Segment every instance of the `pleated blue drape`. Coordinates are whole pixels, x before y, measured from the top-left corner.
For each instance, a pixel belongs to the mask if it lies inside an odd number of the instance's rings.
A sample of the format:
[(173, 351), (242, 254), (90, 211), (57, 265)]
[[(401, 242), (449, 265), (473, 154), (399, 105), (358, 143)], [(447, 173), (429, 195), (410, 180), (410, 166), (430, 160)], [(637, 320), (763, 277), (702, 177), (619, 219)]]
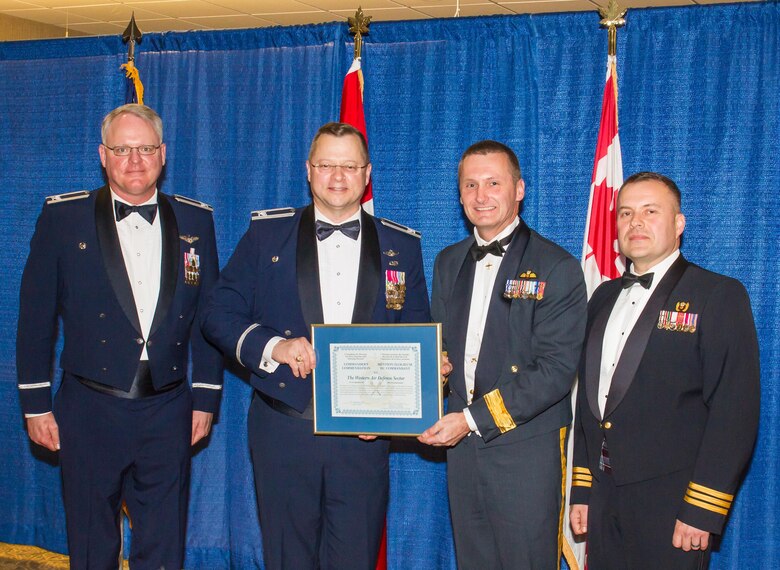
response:
[[(780, 547), (774, 537), (778, 526), (778, 416), (780, 412), (780, 286), (777, 281), (780, 216), (780, 6), (773, 2), (631, 11), (618, 40), (620, 128), (625, 174), (647, 169), (665, 172), (679, 184), (688, 221), (682, 250), (690, 260), (742, 280), (750, 292), (761, 345), (762, 417), (756, 452), (712, 566), (716, 568), (776, 568), (780, 562)], [(364, 49), (365, 97), (377, 214), (421, 230), (428, 281), (436, 252), (469, 232), (457, 201), (456, 166), (462, 149), (480, 138), (494, 138), (512, 146), (520, 158), (527, 187), (523, 216), (532, 227), (580, 255), (606, 64), (606, 36), (595, 12), (372, 24)], [(341, 82), (352, 58), (352, 42), (343, 23), (240, 31), (149, 34), (139, 46), (137, 62), (146, 88), (145, 102), (162, 114), (169, 157), (161, 189), (213, 204), (222, 264), (248, 225), (250, 210), (307, 203), (308, 189), (303, 166), (311, 137), (321, 123), (338, 118)], [(100, 118), (124, 100), (124, 79), (119, 69), (126, 52), (118, 37), (0, 43), (0, 168), (4, 213), (0, 221), (0, 322), (5, 333), (0, 336), (0, 541), (33, 544), (65, 553), (66, 543), (57, 460), (29, 446), (18, 407), (14, 358), (19, 281), (37, 215), (46, 195), (102, 185), (97, 151)], [(245, 423), (250, 391), (242, 371), (233, 366), (226, 374), (223, 409), (208, 446), (194, 457), (186, 567), (204, 569), (263, 567)], [(388, 517), (388, 556), (391, 569), (454, 569), (446, 489), (446, 467), (441, 453), (398, 441), (391, 459), (391, 496)]]

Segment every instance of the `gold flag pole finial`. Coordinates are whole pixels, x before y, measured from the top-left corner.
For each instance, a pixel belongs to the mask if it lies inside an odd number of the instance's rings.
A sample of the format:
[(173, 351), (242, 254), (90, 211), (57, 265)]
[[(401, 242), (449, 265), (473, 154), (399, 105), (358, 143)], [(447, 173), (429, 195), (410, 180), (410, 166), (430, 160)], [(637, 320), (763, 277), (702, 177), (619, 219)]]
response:
[(621, 10), (616, 0), (609, 0), (606, 9), (599, 7), (598, 12), (601, 17), (600, 26), (608, 28), (608, 56), (615, 56), (616, 52), (617, 28), (625, 26), (626, 22), (625, 17), (627, 9)]
[(359, 7), (354, 16), (348, 18), (349, 30), (350, 34), (354, 36), (355, 40), (354, 55), (356, 59), (361, 57), (362, 43), (362, 35), (368, 35), (370, 22), (372, 17), (364, 14), (361, 7)]

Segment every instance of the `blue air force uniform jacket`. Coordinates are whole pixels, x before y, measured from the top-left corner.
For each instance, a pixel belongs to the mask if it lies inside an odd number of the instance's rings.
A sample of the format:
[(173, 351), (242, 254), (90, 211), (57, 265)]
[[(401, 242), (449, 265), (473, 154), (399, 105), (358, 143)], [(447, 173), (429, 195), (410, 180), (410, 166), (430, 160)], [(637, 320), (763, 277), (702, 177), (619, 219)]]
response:
[[(263, 367), (262, 354), (267, 342), (277, 335), (284, 338), (311, 337), (310, 324), (323, 323), (313, 205), (299, 209), (286, 208), (254, 213), (251, 224), (222, 273), (212, 294), (202, 321), (205, 334), (226, 353), (252, 372), (250, 382), (255, 389), (300, 411), (306, 408), (312, 397), (311, 376), (304, 379), (294, 377), (288, 365), (281, 365), (271, 374)], [(419, 234), (402, 226), (361, 213), (361, 253), (355, 305), (352, 323), (400, 323), (430, 322), (429, 303), (423, 270)], [(386, 285), (387, 271), (401, 272), (405, 275), (406, 293), (402, 309), (387, 308)]]
[[(580, 265), (568, 252), (533, 231), (521, 220), (499, 270), (491, 297), (475, 377), (475, 392), (469, 409), (483, 439), (489, 445), (503, 445), (560, 429), (571, 422), (570, 393), (580, 355), (585, 325), (586, 291)], [(449, 412), (458, 412), (467, 406), (467, 398), (463, 364), (475, 266), (469, 250), (476, 239), (472, 236), (443, 250), (436, 259), (431, 308), (434, 320), (443, 323), (444, 344), (454, 368), (450, 376)], [(504, 293), (508, 281), (513, 281), (518, 292), (517, 298), (505, 298)]]
[[(145, 343), (154, 386), (158, 388), (187, 377), (189, 348), (192, 353), (193, 406), (196, 410), (215, 412), (219, 407), (222, 383), (222, 357), (218, 350), (207, 342), (194, 322), (203, 305), (206, 293), (216, 281), (219, 269), (211, 208), (197, 201), (158, 193), (158, 213), (161, 222), (162, 244), (162, 265), (160, 291), (150, 333), (147, 339), (142, 337), (135, 304), (116, 229), (113, 203), (108, 185), (91, 192), (83, 191), (48, 198), (39, 217), (22, 279), (17, 340), (17, 366), (21, 405), (25, 415), (51, 411), (51, 358), (57, 335), (57, 321), (61, 317), (64, 346), (59, 360), (62, 369), (77, 376), (126, 391), (130, 389)], [(185, 254), (193, 252), (199, 257), (198, 275), (185, 278)]]
[(580, 368), (575, 433), (572, 504), (588, 504), (592, 483), (603, 475), (598, 466), (602, 443), (606, 439), (614, 482), (620, 486), (687, 469), (691, 472), (690, 484), (679, 499), (678, 519), (694, 527), (718, 534), (722, 531), (744, 468), (750, 458), (758, 427), (760, 388), (757, 338), (747, 292), (739, 282), (689, 263), (681, 255), (659, 283), (627, 340), (615, 370), (603, 419), (597, 403), (602, 345), (607, 321), (621, 290), (620, 278), (603, 284), (595, 292), (588, 306), (588, 330)]

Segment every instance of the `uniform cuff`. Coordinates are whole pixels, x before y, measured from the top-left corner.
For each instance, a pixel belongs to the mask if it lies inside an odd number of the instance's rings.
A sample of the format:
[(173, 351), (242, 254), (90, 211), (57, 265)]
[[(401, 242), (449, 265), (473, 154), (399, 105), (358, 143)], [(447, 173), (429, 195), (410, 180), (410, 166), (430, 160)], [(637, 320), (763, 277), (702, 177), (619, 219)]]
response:
[(279, 363), (272, 358), (273, 351), (277, 344), (285, 338), (279, 336), (275, 336), (270, 339), (266, 345), (262, 354), (261, 362), (259, 364), (259, 368), (269, 374), (275, 372), (279, 365)]

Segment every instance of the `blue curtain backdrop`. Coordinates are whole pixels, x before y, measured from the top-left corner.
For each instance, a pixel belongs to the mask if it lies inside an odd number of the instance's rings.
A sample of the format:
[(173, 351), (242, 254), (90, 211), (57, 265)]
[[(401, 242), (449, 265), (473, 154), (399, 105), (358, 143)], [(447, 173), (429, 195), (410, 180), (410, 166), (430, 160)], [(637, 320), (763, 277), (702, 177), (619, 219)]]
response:
[[(755, 455), (713, 564), (714, 568), (776, 568), (780, 563), (778, 531), (778, 416), (780, 412), (780, 282), (777, 278), (780, 197), (780, 6), (776, 2), (631, 11), (618, 39), (620, 127), (625, 174), (647, 169), (665, 172), (679, 183), (688, 220), (683, 251), (692, 261), (742, 280), (750, 292), (761, 345), (762, 417)], [(373, 24), (364, 46), (365, 101), (374, 170), (376, 213), (420, 229), (428, 280), (437, 251), (468, 233), (457, 201), (456, 166), (462, 149), (480, 138), (494, 138), (510, 144), (520, 156), (527, 185), (523, 216), (531, 226), (580, 256), (606, 63), (606, 32), (599, 30), (595, 12)], [(224, 265), (248, 223), (250, 210), (307, 203), (308, 192), (303, 165), (309, 142), (319, 124), (337, 118), (342, 80), (352, 58), (352, 43), (344, 23), (244, 31), (147, 34), (139, 48), (137, 63), (146, 87), (145, 102), (163, 115), (169, 152), (162, 191), (191, 196), (214, 205), (221, 260)], [(37, 215), (45, 195), (99, 186), (103, 182), (97, 154), (100, 118), (124, 100), (124, 79), (119, 70), (126, 52), (118, 37), (0, 43), (0, 164), (4, 214), (0, 220), (0, 320), (4, 333), (0, 338), (0, 541), (33, 544), (65, 553), (66, 545), (58, 466), (54, 458), (30, 447), (19, 415), (14, 358), (19, 280)], [(194, 459), (186, 567), (204, 569), (263, 567), (245, 430), (249, 388), (235, 368), (226, 378), (222, 412), (209, 443)], [(446, 468), (439, 455), (400, 441), (392, 457), (388, 556), (391, 569), (455, 568), (446, 494)]]

